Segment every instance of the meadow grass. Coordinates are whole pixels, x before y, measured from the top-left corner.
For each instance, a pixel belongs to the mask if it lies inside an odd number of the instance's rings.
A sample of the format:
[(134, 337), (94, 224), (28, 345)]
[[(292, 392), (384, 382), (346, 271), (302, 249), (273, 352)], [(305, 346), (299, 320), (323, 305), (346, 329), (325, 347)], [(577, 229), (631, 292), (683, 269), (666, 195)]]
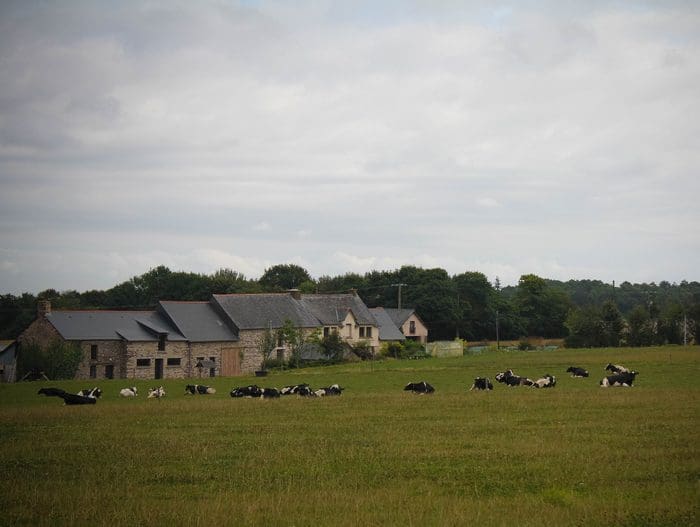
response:
[[(163, 382), (168, 395), (162, 400), (145, 400), (146, 390), (156, 381), (135, 381), (142, 395), (136, 399), (119, 399), (118, 390), (134, 383), (130, 380), (98, 381), (105, 394), (95, 406), (71, 407), (36, 394), (40, 386), (55, 385), (74, 392), (92, 383), (69, 381), (0, 385), (0, 437), (3, 451), (0, 484), (0, 525), (410, 525), (697, 525), (700, 514), (700, 382), (700, 347), (662, 347), (658, 348), (514, 352), (490, 352), (457, 358), (375, 362), (276, 372), (263, 380), (250, 377), (205, 379), (201, 382), (217, 388), (216, 395), (184, 396), (184, 380)], [(315, 388), (337, 382), (347, 389), (341, 397), (314, 399), (287, 397), (276, 400), (231, 399), (230, 388), (255, 382), (269, 387), (308, 381)], [(493, 376), (507, 367), (534, 379), (548, 372), (558, 377), (555, 389), (508, 388), (497, 383), (493, 392), (467, 392), (475, 376)], [(641, 372), (633, 389), (598, 387), (606, 362), (622, 363)], [(416, 396), (401, 390), (407, 382), (426, 380), (437, 388), (432, 396)], [(591, 370), (589, 379), (573, 379), (564, 372), (571, 364)]]

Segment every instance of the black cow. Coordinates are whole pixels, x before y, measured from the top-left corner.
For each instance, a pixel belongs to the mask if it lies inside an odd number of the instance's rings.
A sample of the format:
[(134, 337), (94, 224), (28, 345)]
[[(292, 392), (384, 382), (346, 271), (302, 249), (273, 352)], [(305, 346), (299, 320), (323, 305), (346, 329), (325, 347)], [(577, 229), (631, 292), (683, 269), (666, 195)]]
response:
[(550, 388), (556, 386), (556, 378), (546, 373), (543, 377), (535, 381), (534, 382), (533, 387), (540, 388)]
[(615, 386), (626, 387), (632, 387), (638, 372), (634, 371), (630, 371), (628, 372), (623, 372), (614, 374), (610, 376), (603, 378), (600, 382), (600, 387), (611, 387)]
[(614, 374), (621, 373), (629, 373), (630, 371), (629, 369), (623, 366), (610, 363), (609, 362), (605, 368), (605, 371), (608, 371)]
[(53, 387), (50, 387), (46, 388), (40, 388), (37, 393), (42, 394), (46, 396), (54, 396), (61, 397), (65, 392), (66, 394), (65, 390), (58, 388)]
[(77, 395), (80, 395), (86, 397), (97, 398), (101, 397), (102, 393), (100, 389), (96, 387), (95, 387), (91, 389), (84, 389), (78, 392)]
[(583, 368), (571, 366), (566, 371), (567, 373), (571, 373), (572, 378), (573, 377), (587, 377), (589, 376), (589, 372)]
[(435, 392), (435, 388), (425, 381), (420, 382), (413, 382), (408, 384), (404, 387), (404, 391), (410, 391), (414, 393), (423, 394), (430, 394)]
[(500, 372), (495, 375), (495, 378), (498, 382), (506, 384), (508, 386), (533, 386), (535, 382), (528, 378), (515, 375), (512, 370), (505, 370), (507, 371)]
[(96, 404), (97, 400), (95, 397), (90, 397), (64, 392), (63, 394), (59, 395), (64, 401), (66, 405), (75, 405)]
[(200, 394), (215, 394), (216, 392), (215, 388), (210, 387), (202, 385), (198, 385), (186, 385), (185, 390), (185, 394), (193, 394), (191, 395)]
[(315, 390), (314, 394), (319, 397), (328, 396), (340, 396), (344, 389), (337, 384), (333, 384), (333, 385)]
[(231, 390), (230, 396), (235, 398), (250, 397), (261, 397), (263, 393), (262, 389), (255, 385), (251, 385), (243, 387), (236, 387)]
[(469, 391), (476, 390), (493, 390), (493, 386), (489, 378), (476, 377)]
[(280, 396), (280, 392), (278, 389), (274, 388), (262, 388), (262, 392), (261, 397), (264, 398), (279, 398)]
[(311, 387), (308, 384), (304, 383), (303, 384), (286, 386), (280, 390), (280, 395), (290, 395), (297, 394), (300, 396), (306, 396), (304, 397), (314, 396), (315, 394)]

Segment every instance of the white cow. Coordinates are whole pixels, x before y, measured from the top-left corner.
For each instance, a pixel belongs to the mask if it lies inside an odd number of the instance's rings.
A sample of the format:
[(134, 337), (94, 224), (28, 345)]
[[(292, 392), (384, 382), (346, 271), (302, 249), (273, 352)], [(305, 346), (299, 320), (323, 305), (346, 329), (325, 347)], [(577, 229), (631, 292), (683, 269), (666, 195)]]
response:
[(129, 388), (125, 388), (120, 390), (120, 396), (125, 397), (134, 397), (138, 395), (137, 392), (137, 388), (135, 387), (131, 387)]

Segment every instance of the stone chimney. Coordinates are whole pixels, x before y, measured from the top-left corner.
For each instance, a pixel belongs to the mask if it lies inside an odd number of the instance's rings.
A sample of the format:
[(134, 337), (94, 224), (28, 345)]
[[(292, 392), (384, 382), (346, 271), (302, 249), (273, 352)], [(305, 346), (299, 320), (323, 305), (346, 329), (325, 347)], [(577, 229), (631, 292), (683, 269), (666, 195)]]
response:
[(351, 288), (348, 292), (354, 296), (358, 296), (358, 290), (355, 288)]
[(51, 313), (51, 302), (48, 300), (39, 300), (37, 304), (37, 314), (38, 318), (44, 318), (47, 314)]
[(293, 298), (296, 300), (301, 300), (301, 291), (298, 289), (289, 289), (288, 291), (292, 297)]

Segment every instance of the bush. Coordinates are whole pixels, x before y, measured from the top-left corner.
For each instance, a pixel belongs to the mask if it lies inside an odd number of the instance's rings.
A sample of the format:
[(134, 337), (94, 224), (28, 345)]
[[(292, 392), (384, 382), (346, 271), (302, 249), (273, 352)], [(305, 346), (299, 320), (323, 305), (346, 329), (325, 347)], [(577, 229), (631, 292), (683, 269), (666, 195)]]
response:
[(30, 344), (22, 345), (18, 357), (18, 378), (22, 378), (27, 374), (33, 372), (43, 372), (50, 380), (67, 379), (73, 379), (77, 373), (78, 367), (82, 359), (82, 352), (78, 344), (58, 341), (52, 341), (47, 347), (42, 347), (37, 344)]
[(518, 349), (522, 351), (534, 350), (536, 348), (529, 340), (525, 338), (521, 338), (518, 345)]

